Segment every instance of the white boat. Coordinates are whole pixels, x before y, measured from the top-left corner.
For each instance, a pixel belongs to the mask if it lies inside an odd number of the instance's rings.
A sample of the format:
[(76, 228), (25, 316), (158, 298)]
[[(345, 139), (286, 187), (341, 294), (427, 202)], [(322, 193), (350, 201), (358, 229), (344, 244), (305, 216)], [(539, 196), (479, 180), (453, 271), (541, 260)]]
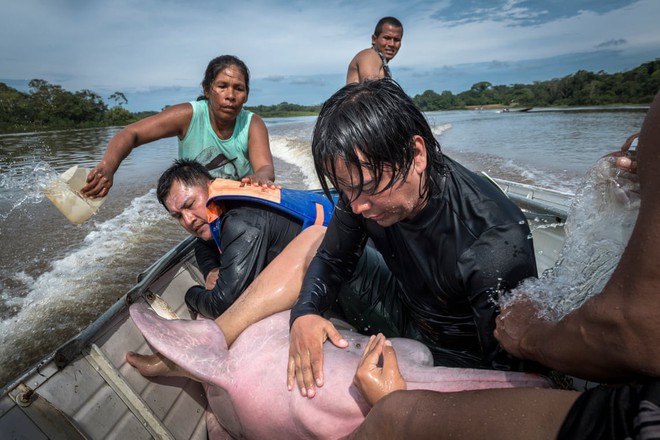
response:
[[(4, 386), (0, 392), (0, 432), (3, 439), (207, 439), (205, 422), (206, 400), (202, 386), (197, 382), (183, 378), (144, 378), (124, 360), (126, 351), (151, 352), (145, 341), (128, 316), (128, 305), (137, 301), (148, 302), (162, 314), (189, 319), (190, 315), (183, 301), (183, 294), (191, 285), (204, 284), (192, 252), (193, 237), (183, 241), (163, 256), (138, 277), (137, 284), (90, 326)], [(563, 227), (572, 194), (487, 177), (513, 199), (524, 211), (530, 223), (534, 239), (539, 273), (554, 264), (564, 243)]]
[(484, 177), (499, 187), (513, 201), (520, 207), (525, 214), (532, 231), (536, 256), (538, 272), (540, 274), (554, 265), (558, 258), (562, 249), (565, 237), (563, 227), (567, 217), (574, 195), (575, 194), (491, 177), (483, 172)]

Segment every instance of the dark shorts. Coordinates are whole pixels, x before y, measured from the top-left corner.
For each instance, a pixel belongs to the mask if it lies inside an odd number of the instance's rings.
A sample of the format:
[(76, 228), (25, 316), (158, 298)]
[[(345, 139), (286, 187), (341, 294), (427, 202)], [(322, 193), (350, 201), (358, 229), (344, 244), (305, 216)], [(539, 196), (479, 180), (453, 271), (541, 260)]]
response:
[(660, 439), (660, 379), (641, 383), (617, 386), (609, 385), (602, 385), (584, 392), (575, 402), (565, 420), (558, 435), (557, 439), (611, 439), (615, 440), (634, 439), (644, 440), (649, 439)]
[(394, 277), (387, 267), (380, 253), (370, 246), (367, 246), (358, 262), (351, 278), (344, 285), (337, 298), (339, 309), (344, 320), (352, 326), (359, 332), (368, 335), (382, 333), (389, 338), (406, 336), (404, 331), (407, 321), (403, 308), (400, 303), (397, 283)]

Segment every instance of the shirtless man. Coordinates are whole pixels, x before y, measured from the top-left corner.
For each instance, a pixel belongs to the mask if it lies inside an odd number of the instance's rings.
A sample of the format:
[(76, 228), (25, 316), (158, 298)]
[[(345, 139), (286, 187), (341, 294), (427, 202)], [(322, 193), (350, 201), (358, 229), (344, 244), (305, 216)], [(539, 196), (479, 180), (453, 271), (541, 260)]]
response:
[(391, 78), (391, 73), (387, 63), (396, 56), (400, 47), (403, 34), (403, 27), (400, 21), (393, 17), (384, 17), (378, 21), (372, 39), (372, 47), (363, 50), (357, 53), (349, 64), (348, 68), (346, 84), (362, 82), (366, 79), (372, 79)]

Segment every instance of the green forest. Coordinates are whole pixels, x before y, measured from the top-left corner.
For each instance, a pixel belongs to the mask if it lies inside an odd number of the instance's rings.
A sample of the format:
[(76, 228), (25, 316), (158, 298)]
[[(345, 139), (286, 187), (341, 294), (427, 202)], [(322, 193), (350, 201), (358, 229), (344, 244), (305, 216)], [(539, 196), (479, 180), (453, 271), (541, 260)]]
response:
[[(564, 77), (529, 84), (495, 85), (485, 81), (474, 84), (470, 89), (454, 95), (451, 91), (438, 92), (429, 90), (414, 96), (413, 100), (424, 111), (449, 110), (484, 106), (521, 107), (592, 106), (631, 104), (649, 104), (660, 89), (660, 58), (627, 71), (611, 74), (601, 71), (596, 73), (582, 70)], [(29, 90), (26, 94), (0, 82), (0, 133), (23, 132), (50, 129), (83, 128), (106, 126), (123, 126), (157, 112), (131, 112), (123, 107), (129, 102), (123, 92), (118, 91), (109, 96), (110, 105), (98, 94), (90, 90), (71, 92), (41, 79), (33, 79), (29, 84)], [(278, 105), (245, 107), (264, 117), (280, 117), (318, 114), (321, 105), (305, 106), (283, 102)]]
[(449, 91), (443, 91), (439, 94), (431, 89), (413, 97), (416, 104), (424, 111), (460, 109), (472, 106), (484, 106), (491, 105), (525, 107), (592, 106), (623, 104), (650, 104), (656, 94), (660, 89), (660, 58), (624, 72), (609, 74), (602, 71), (595, 73), (582, 70), (562, 78), (543, 81), (537, 81), (531, 84), (495, 85), (485, 81), (474, 84), (471, 88), (456, 95)]

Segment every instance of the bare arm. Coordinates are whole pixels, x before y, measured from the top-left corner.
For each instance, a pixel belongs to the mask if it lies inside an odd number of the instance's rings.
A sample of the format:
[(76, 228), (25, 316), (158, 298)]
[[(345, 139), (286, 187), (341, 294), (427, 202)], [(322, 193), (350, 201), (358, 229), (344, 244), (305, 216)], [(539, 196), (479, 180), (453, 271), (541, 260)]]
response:
[(656, 98), (644, 122), (639, 140), (638, 167), (641, 189), (641, 204), (638, 218), (629, 243), (615, 271), (603, 291), (558, 322), (540, 321), (529, 308), (529, 304), (517, 303), (503, 311), (497, 322), (496, 336), (505, 349), (515, 355), (536, 360), (550, 367), (571, 374), (599, 379), (624, 377), (634, 374), (660, 375), (660, 322), (657, 318), (657, 311), (660, 305), (660, 195), (660, 93)]
[(172, 106), (155, 115), (148, 117), (129, 125), (116, 134), (109, 142), (103, 158), (89, 174), (87, 180), (87, 185), (81, 189), (82, 196), (91, 197), (101, 197), (107, 195), (113, 183), (113, 177), (122, 162), (135, 147), (163, 138), (177, 136), (181, 138), (185, 135), (192, 116), (192, 106), (187, 103)]
[(273, 160), (270, 148), (267, 127), (261, 118), (257, 115), (253, 115), (250, 124), (248, 138), (248, 153), (250, 162), (254, 171), (253, 175), (242, 178), (243, 182), (275, 188), (274, 182), (275, 178)]
[(361, 82), (368, 79), (380, 79), (384, 77), (384, 72), (382, 66), (382, 61), (375, 51), (370, 48), (361, 51), (355, 56), (349, 65), (347, 75), (346, 84)]

